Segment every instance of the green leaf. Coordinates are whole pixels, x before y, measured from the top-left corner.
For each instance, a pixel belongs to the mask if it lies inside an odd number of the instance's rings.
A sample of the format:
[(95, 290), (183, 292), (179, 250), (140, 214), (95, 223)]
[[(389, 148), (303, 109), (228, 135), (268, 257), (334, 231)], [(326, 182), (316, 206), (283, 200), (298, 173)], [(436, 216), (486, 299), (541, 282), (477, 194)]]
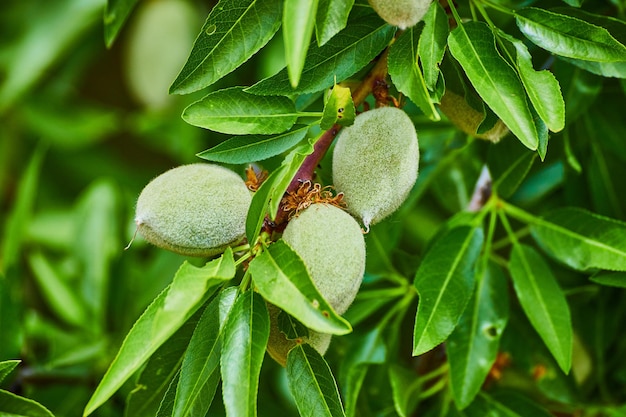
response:
[(606, 217), (600, 216), (578, 208), (563, 208), (554, 211), (540, 219), (536, 219), (531, 226), (532, 235), (540, 246), (549, 254), (572, 268), (583, 271), (595, 268), (626, 272), (626, 223)]
[(243, 64), (270, 40), (280, 27), (283, 4), (272, 0), (222, 0), (212, 9), (195, 42), (187, 62), (170, 88), (170, 94), (187, 94), (204, 88), (214, 83)]
[(461, 226), (450, 230), (437, 240), (424, 257), (416, 273), (414, 284), (419, 295), (419, 301), (414, 331), (413, 355), (417, 356), (430, 350), (442, 342), (452, 333), (466, 306), (471, 297), (474, 284), (474, 265), (482, 248), (483, 238), (483, 232), (481, 228), (473, 228), (466, 226)]
[(284, 0), (284, 7), (282, 28), (283, 30), (283, 40), (285, 48), (285, 55), (289, 79), (292, 87), (296, 88), (298, 85), (313, 32), (318, 4), (318, 0)]
[(494, 35), (486, 24), (479, 22), (469, 22), (459, 26), (451, 32), (448, 38), (448, 45), (453, 56), (460, 64), (478, 93), (484, 101), (526, 147), (532, 150), (537, 149), (539, 140), (532, 114), (529, 109), (524, 89), (515, 71), (502, 57), (496, 48)]
[(300, 415), (320, 417), (345, 417), (336, 382), (328, 365), (322, 356), (313, 348), (307, 344), (299, 344), (288, 353), (287, 360), (287, 375), (290, 391), (295, 400)]
[(55, 417), (47, 408), (33, 400), (20, 396), (4, 390), (0, 390), (0, 416), (5, 417)]
[(406, 95), (421, 109), (424, 114), (434, 121), (440, 120), (440, 116), (431, 100), (426, 84), (418, 63), (418, 46), (420, 35), (424, 25), (420, 23), (401, 34), (391, 47), (389, 52), (388, 63), (389, 73), (394, 84), (398, 90)]
[(223, 400), (227, 416), (246, 417), (256, 417), (256, 403), (260, 370), (263, 360), (269, 335), (270, 322), (266, 304), (262, 297), (251, 289), (238, 296), (224, 325), (224, 331), (221, 362), (222, 388)]
[(22, 360), (8, 360), (0, 362), (0, 382), (2, 382), (6, 376), (10, 374), (21, 361)]
[(199, 314), (195, 314), (151, 356), (143, 370), (133, 389), (128, 396), (124, 413), (125, 417), (153, 417), (160, 408), (160, 404), (170, 385), (178, 373), (186, 350), (199, 318)]
[(344, 0), (340, 1), (326, 0), (319, 0), (318, 4), (315, 28), (317, 43), (320, 47), (328, 42), (334, 36), (346, 27), (348, 17), (355, 0)]
[(231, 138), (209, 149), (197, 154), (198, 157), (209, 161), (233, 164), (241, 164), (263, 160), (280, 154), (291, 148), (297, 144), (306, 136), (309, 126), (305, 126), (274, 136), (263, 135), (237, 136)]
[(281, 171), (276, 169), (261, 185), (258, 190), (254, 193), (246, 219), (246, 236), (249, 243), (253, 244), (261, 231), (268, 209), (270, 199), (275, 188), (275, 184), (279, 178)]
[(294, 89), (291, 85), (286, 69), (271, 77), (263, 80), (246, 89), (250, 93), (262, 95), (285, 95), (300, 94), (321, 91), (332, 86), (335, 82), (344, 80), (352, 75), (365, 66), (383, 50), (391, 40), (395, 32), (396, 28), (386, 24), (375, 15), (368, 15), (350, 23), (350, 27), (340, 32), (324, 45), (320, 47), (314, 45), (310, 46), (305, 62), (305, 68), (302, 73), (298, 87)]
[(422, 387), (421, 380), (413, 370), (409, 370), (401, 366), (393, 364), (389, 367), (388, 374), (392, 392), (394, 407), (400, 417), (410, 417), (420, 401), (419, 395)]
[(518, 141), (502, 141), (489, 147), (488, 156), (488, 163), (489, 171), (492, 177), (493, 187), (497, 192), (500, 197), (505, 199), (511, 196), (515, 192), (526, 177), (532, 167), (534, 162), (537, 157), (537, 153), (526, 152), (521, 146)]
[(178, 371), (170, 383), (160, 404), (155, 417), (171, 417), (172, 415), (176, 390), (179, 381), (180, 371)]
[(356, 113), (355, 107), (352, 98), (350, 89), (339, 85), (335, 84), (325, 104), (323, 115), (320, 125), (321, 129), (326, 130), (330, 129), (336, 123), (342, 126), (348, 126), (353, 124)]
[(205, 416), (212, 402), (219, 379), (219, 368), (222, 344), (223, 323), (220, 319), (220, 311), (226, 320), (233, 306), (237, 289), (236, 287), (229, 287), (210, 303), (202, 315), (193, 333), (183, 360), (178, 384), (175, 394), (172, 417)]
[(547, 70), (535, 71), (532, 64), (532, 57), (524, 43), (517, 39), (504, 33), (499, 31), (498, 36), (513, 44), (516, 52), (516, 62), (519, 75), (530, 100), (538, 114), (550, 130), (554, 132), (561, 131), (565, 125), (565, 105), (559, 83), (553, 74)]
[(183, 112), (182, 117), (189, 124), (223, 133), (239, 135), (244, 134), (270, 134), (281, 133), (290, 129), (296, 122), (298, 115), (293, 102), (286, 97), (272, 96), (259, 96), (247, 93), (240, 87), (232, 87), (213, 92), (188, 106)]
[(487, 416), (492, 417), (549, 417), (552, 415), (543, 408), (523, 397), (517, 394), (513, 395), (502, 396), (507, 402), (499, 402), (499, 397), (493, 397), (481, 392), (473, 403), (465, 411), (466, 417), (483, 417)]
[(127, 335), (116, 357), (104, 376), (85, 408), (84, 416), (88, 415), (101, 405), (135, 373), (161, 345), (185, 323), (215, 290), (218, 285), (232, 278), (236, 271), (232, 251), (229, 247), (221, 257), (210, 262), (201, 268), (195, 267), (186, 262), (182, 264), (174, 277), (173, 281), (148, 307)]
[(340, 335), (349, 333), (352, 329), (349, 323), (334, 312), (333, 308), (327, 302), (319, 292), (312, 281), (302, 260), (284, 241), (280, 240), (270, 245), (268, 249), (250, 262), (249, 269), (258, 292), (268, 301), (291, 315), (308, 327), (321, 333), (327, 333)]
[(2, 249), (0, 259), (0, 271), (6, 271), (15, 264), (19, 260), (20, 250), (28, 225), (31, 220), (34, 205), (37, 194), (40, 173), (45, 152), (42, 146), (37, 146), (17, 185), (17, 192), (14, 203), (4, 225), (2, 240)]
[(467, 407), (473, 400), (481, 388), (497, 356), (500, 338), (508, 322), (509, 306), (507, 280), (501, 268), (496, 263), (489, 263), (485, 269), (478, 272), (483, 274), (477, 281), (477, 287), (473, 297), (454, 331), (450, 336), (446, 345), (446, 352), (450, 367), (450, 380), (456, 406), (460, 409)]
[(50, 262), (40, 251), (36, 251), (28, 256), (28, 261), (36, 281), (46, 301), (54, 312), (67, 323), (74, 326), (80, 326), (85, 324), (87, 315), (83, 306), (78, 297), (71, 287), (55, 269)]
[(601, 285), (622, 288), (626, 288), (626, 273), (622, 272), (601, 272), (590, 277), (591, 281)]
[(439, 65), (443, 59), (447, 43), (447, 39), (449, 32), (448, 16), (439, 2), (433, 2), (430, 7), (424, 18), (425, 25), (419, 38), (418, 53), (422, 68), (426, 85), (429, 90), (434, 91), (436, 87), (440, 72)]
[(517, 296), (526, 315), (556, 360), (562, 370), (566, 373), (570, 371), (572, 355), (572, 327), (569, 308), (563, 292), (560, 288), (549, 266), (539, 253), (529, 246), (518, 244), (513, 247), (509, 267)]
[(555, 54), (570, 58), (599, 62), (613, 62), (626, 61), (626, 46), (619, 42), (605, 29), (576, 18), (537, 8), (530, 7), (516, 11), (515, 15), (518, 28), (527, 38), (540, 47)]
[(105, 43), (108, 48), (112, 46), (120, 31), (130, 14), (139, 0), (108, 0), (107, 3), (104, 14), (104, 31)]

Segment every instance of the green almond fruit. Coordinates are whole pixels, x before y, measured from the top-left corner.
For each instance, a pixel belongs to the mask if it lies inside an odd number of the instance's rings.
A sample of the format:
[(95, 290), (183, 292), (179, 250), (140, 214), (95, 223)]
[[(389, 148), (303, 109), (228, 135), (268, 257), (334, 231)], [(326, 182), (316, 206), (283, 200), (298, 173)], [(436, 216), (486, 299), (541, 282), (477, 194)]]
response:
[(242, 178), (232, 171), (218, 165), (199, 163), (176, 167), (154, 178), (142, 191), (137, 201), (135, 221), (139, 232), (148, 242), (165, 249), (188, 256), (211, 256), (221, 253), (228, 247), (240, 242), (245, 235), (245, 221), (251, 201), (251, 195)]
[(395, 107), (382, 107), (362, 113), (357, 116), (353, 125), (343, 129), (339, 135), (333, 154), (333, 181), (337, 191), (343, 192), (348, 211), (356, 217), (361, 219), (366, 228), (380, 221), (395, 211), (406, 199), (418, 176), (419, 160), (418, 139), (414, 124), (405, 112)]
[(372, 7), (383, 20), (392, 25), (397, 26), (401, 29), (405, 29), (413, 26), (423, 19), (433, 0), (368, 0)]

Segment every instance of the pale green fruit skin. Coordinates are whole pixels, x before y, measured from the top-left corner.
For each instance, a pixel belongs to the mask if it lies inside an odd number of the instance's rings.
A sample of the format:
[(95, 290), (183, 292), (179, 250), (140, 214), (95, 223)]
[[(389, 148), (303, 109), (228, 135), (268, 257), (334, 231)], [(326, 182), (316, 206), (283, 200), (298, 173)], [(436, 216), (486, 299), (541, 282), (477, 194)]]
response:
[(189, 256), (211, 256), (221, 253), (228, 247), (241, 241), (245, 234), (245, 222), (251, 199), (251, 195), (242, 178), (232, 171), (217, 165), (199, 163), (176, 167), (154, 178), (143, 190), (137, 200), (135, 221), (141, 235), (152, 244), (177, 253)]
[[(293, 340), (288, 340), (278, 327), (278, 316), (282, 310), (272, 304), (268, 304), (268, 310), (270, 318), (270, 333), (267, 346), (267, 351), (273, 359), (284, 367), (286, 363), (288, 353), (297, 343)], [(309, 337), (302, 341), (308, 343), (322, 355), (325, 354), (330, 344), (332, 335), (321, 333), (309, 329)]]
[(383, 20), (392, 25), (397, 26), (401, 29), (405, 29), (413, 26), (423, 19), (433, 0), (368, 0), (372, 7)]
[(394, 107), (382, 107), (362, 113), (357, 116), (353, 125), (342, 130), (338, 138), (333, 154), (333, 181), (337, 191), (343, 192), (348, 211), (358, 218), (362, 219), (364, 225), (368, 228), (370, 224), (375, 224), (395, 211), (406, 199), (418, 176), (419, 154), (418, 137), (413, 123), (405, 112)]
[(365, 265), (365, 243), (360, 226), (348, 213), (337, 207), (320, 203), (311, 205), (298, 216), (289, 222), (282, 237), (285, 242), (301, 257), (314, 283), (321, 294), (338, 314), (343, 314), (355, 298), (363, 277)]

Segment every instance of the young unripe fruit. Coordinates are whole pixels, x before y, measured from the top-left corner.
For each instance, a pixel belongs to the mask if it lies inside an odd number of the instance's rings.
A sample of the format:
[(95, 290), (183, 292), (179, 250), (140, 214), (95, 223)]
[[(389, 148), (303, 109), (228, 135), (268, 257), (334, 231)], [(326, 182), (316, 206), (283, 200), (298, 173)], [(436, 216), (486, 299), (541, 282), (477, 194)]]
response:
[(368, 0), (372, 7), (383, 20), (392, 25), (397, 26), (402, 30), (415, 25), (422, 20), (429, 8), (433, 0)]
[[(317, 289), (338, 314), (344, 314), (356, 296), (363, 277), (365, 265), (365, 242), (359, 225), (348, 213), (335, 206), (318, 203), (310, 206), (289, 222), (283, 234), (283, 239), (302, 259)], [(285, 366), (287, 352), (297, 344), (292, 340), (288, 340), (278, 328), (277, 317), (280, 310), (276, 307), (270, 306), (271, 327), (267, 350), (276, 361)], [(304, 341), (309, 343), (322, 355), (326, 352), (332, 335), (315, 332), (309, 329), (309, 338)]]
[(227, 247), (240, 241), (245, 236), (245, 222), (251, 199), (250, 193), (241, 177), (229, 170), (217, 165), (198, 163), (178, 167), (170, 170), (153, 179), (142, 191), (137, 201), (135, 221), (139, 232), (150, 243), (177, 253), (190, 256), (210, 256), (223, 252)]
[(418, 139), (413, 123), (405, 112), (393, 107), (382, 107), (362, 113), (356, 117), (353, 125), (342, 130), (337, 140), (333, 156), (333, 181), (337, 190), (343, 192), (348, 211), (362, 220), (366, 228), (391, 214), (403, 203), (418, 177), (419, 156)]
[(451, 91), (447, 90), (441, 99), (440, 108), (443, 114), (454, 124), (465, 133), (471, 136), (481, 139), (489, 140), (496, 143), (509, 132), (507, 126), (499, 119), (491, 129), (478, 135), (477, 130), (483, 121), (484, 115), (469, 105), (466, 100), (462, 96)]

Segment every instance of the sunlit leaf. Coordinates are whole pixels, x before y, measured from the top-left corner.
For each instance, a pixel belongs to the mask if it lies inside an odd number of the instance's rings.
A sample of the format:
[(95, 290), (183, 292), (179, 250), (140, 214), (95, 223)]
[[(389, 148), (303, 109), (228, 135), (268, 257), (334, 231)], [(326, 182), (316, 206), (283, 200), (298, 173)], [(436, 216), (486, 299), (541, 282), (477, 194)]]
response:
[(283, 25), (282, 23), (283, 36), (283, 40), (285, 48), (285, 56), (287, 63), (287, 69), (290, 82), (295, 89), (298, 85), (313, 32), (318, 4), (318, 0), (284, 0)]
[(272, 38), (280, 26), (283, 6), (282, 1), (262, 0), (221, 0), (210, 13), (195, 42), (187, 62), (170, 88), (170, 93), (179, 94), (186, 94), (206, 87), (214, 83), (243, 64)]
[(321, 46), (328, 42), (331, 38), (345, 28), (347, 23), (348, 17), (354, 3), (354, 0), (337, 1), (329, 0), (319, 0), (316, 19), (315, 28), (317, 43), (320, 47)]
[(352, 124), (356, 115), (356, 110), (352, 98), (350, 89), (339, 85), (335, 85), (332, 90), (325, 104), (323, 116), (319, 126), (325, 130), (329, 129), (336, 123), (342, 126), (348, 126)]
[(518, 244), (513, 247), (509, 267), (518, 299), (531, 323), (557, 361), (562, 370), (566, 373), (570, 371), (572, 356), (572, 326), (568, 305), (563, 292), (560, 288), (549, 266), (539, 253), (529, 246)]
[(419, 38), (418, 54), (424, 76), (425, 83), (429, 90), (435, 90), (440, 73), (439, 66), (444, 56), (449, 30), (448, 16), (439, 2), (434, 1), (430, 7), (424, 18), (425, 25)]
[(259, 377), (269, 335), (269, 316), (265, 302), (261, 296), (252, 290), (248, 290), (237, 298), (225, 322), (222, 346), (221, 366), (223, 399), (227, 416), (240, 417), (255, 417), (257, 413), (257, 397)]
[(351, 325), (338, 315), (318, 291), (310, 277), (305, 265), (298, 255), (283, 241), (279, 240), (271, 245), (268, 249), (254, 259), (249, 265), (249, 269), (258, 291), (265, 299), (291, 315), (308, 327), (321, 333), (344, 334), (351, 332)]

